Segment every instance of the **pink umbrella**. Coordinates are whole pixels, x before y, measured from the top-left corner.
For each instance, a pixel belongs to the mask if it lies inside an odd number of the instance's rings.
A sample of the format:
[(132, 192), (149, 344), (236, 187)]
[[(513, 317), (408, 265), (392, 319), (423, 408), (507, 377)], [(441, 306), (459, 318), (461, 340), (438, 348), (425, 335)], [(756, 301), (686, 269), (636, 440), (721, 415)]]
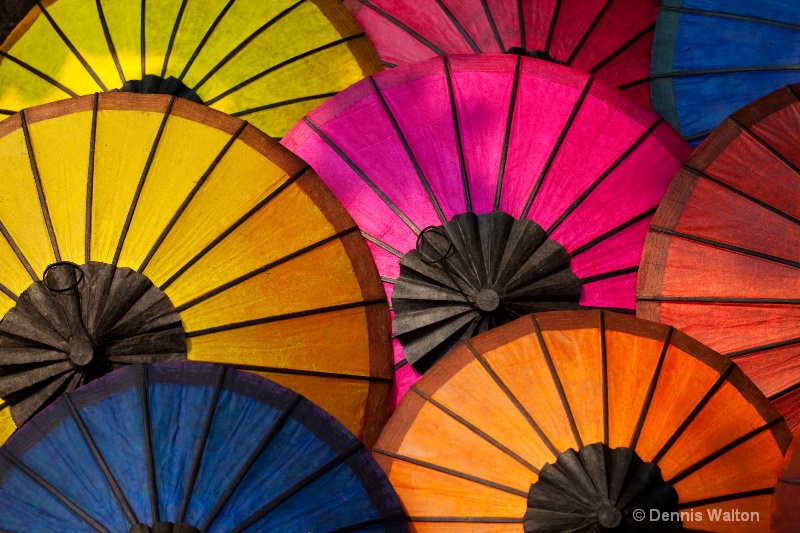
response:
[(621, 93), (586, 74), (553, 63), (512, 55), (473, 55), (438, 58), (393, 69), (363, 80), (317, 108), (287, 134), (282, 143), (309, 162), (355, 219), (368, 242), (394, 309), (396, 380), (395, 403), (424, 370), (466, 338), (527, 313), (555, 309), (594, 307), (631, 312), (635, 309), (636, 276), (648, 224), (673, 175), (690, 152), (688, 146), (659, 116), (628, 101)]

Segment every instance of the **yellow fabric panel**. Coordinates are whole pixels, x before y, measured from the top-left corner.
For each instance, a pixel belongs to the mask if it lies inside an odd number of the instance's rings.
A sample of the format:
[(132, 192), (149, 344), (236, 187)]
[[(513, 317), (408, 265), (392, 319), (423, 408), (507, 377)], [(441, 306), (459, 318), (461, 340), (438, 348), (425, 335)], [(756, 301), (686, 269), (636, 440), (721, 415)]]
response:
[[(180, 306), (195, 297), (334, 234), (335, 230), (312, 200), (294, 183), (261, 208), (178, 278), (166, 291), (175, 305)], [(356, 278), (347, 254), (339, 243), (332, 243), (314, 251), (313, 256), (324, 258), (325, 264), (306, 257), (292, 260), (296, 273), (287, 273), (287, 267), (282, 265), (266, 274), (261, 289), (262, 293), (269, 292), (279, 299), (266, 308), (270, 314), (319, 307), (327, 304), (313, 302), (315, 298), (340, 303), (360, 300), (360, 289), (351, 287)], [(336, 272), (337, 280), (320, 279), (322, 270), (328, 277)], [(336, 297), (326, 296), (323, 290), (342, 293)], [(277, 288), (268, 288), (281, 282), (293, 285)], [(300, 296), (304, 289), (313, 293)], [(280, 292), (289, 292), (281, 298)]]
[(2, 60), (0, 64), (0, 105), (0, 109), (13, 111), (71, 97), (69, 94), (43, 79), (9, 60)]
[(92, 208), (92, 222), (91, 255), (93, 260), (112, 263), (121, 234), (129, 209), (163, 116), (161, 113), (133, 111), (102, 110), (98, 113), (97, 124), (94, 181)]
[(37, 276), (41, 276), (47, 266), (55, 261), (55, 255), (50, 241), (30, 164), (22, 129), (18, 129), (0, 139), (0, 153), (4, 154), (2, 179), (3, 194), (0, 200), (0, 219), (23, 254), (30, 264)]
[[(278, 138), (282, 137), (289, 129), (296, 124), (300, 117), (304, 116), (327, 100), (330, 97), (324, 97), (280, 106), (265, 110), (238, 116), (240, 118), (247, 121), (269, 135)], [(265, 105), (269, 95), (264, 95)]]
[[(2, 273), (2, 277), (0, 277), (0, 283), (17, 295), (19, 295), (35, 281), (27, 271), (5, 238), (0, 235), (0, 273)], [(11, 299), (10, 299), (0, 292), (0, 317), (15, 304)], [(6, 300), (11, 303), (6, 306)]]
[(44, 16), (40, 14), (34, 23), (20, 38), (10, 50), (11, 55), (22, 61), (35, 66), (39, 70), (57, 80), (79, 95), (91, 94), (101, 89), (88, 72), (59, 36)]
[(44, 192), (62, 260), (71, 261), (81, 264), (85, 262), (85, 236), (86, 202), (92, 117), (92, 111), (86, 111), (36, 122), (29, 125), (31, 140)]
[[(173, 115), (168, 119), (134, 213), (118, 264), (137, 269), (172, 217), (229, 139), (230, 135), (222, 131), (197, 122)], [(198, 147), (187, 151), (187, 146)]]
[(3, 444), (13, 433), (17, 429), (11, 417), (10, 411), (10, 407), (5, 407), (0, 410), (0, 444)]
[(160, 285), (267, 195), (288, 179), (285, 172), (241, 141), (236, 141), (208, 178), (164, 241), (143, 272), (156, 286)]
[(319, 406), (323, 406), (325, 411), (335, 418), (351, 432), (359, 438), (363, 437), (364, 409), (369, 389), (369, 382), (360, 380), (315, 377), (263, 372), (254, 372), (302, 395), (312, 402)]
[[(141, 18), (141, 3), (128, 0), (102, 0), (103, 11), (121, 67), (127, 80), (141, 79), (141, 34), (140, 30)], [(171, 26), (169, 12), (177, 11), (179, 3), (172, 0), (147, 0), (146, 5), (152, 12), (159, 8), (160, 17), (152, 17), (158, 24)], [(147, 49), (156, 48), (160, 36), (149, 24), (146, 28)]]
[(582, 329), (542, 331), (542, 335), (551, 356), (581, 438), (584, 445), (600, 442), (604, 440), (602, 378), (602, 362), (600, 350), (600, 330), (594, 328)]
[[(302, 96), (341, 91), (362, 78), (362, 69), (353, 57), (347, 43), (342, 43), (309, 56), (280, 68), (213, 103), (214, 108), (229, 113), (250, 109), (264, 104), (264, 95), (269, 95), (270, 101), (284, 101)], [(279, 118), (288, 112), (287, 107), (275, 108), (274, 116), (280, 120), (286, 120)]]
[[(192, 87), (197, 83), (227, 55), (242, 42), (284, 10), (296, 3), (299, 0), (237, 0), (228, 11), (208, 40), (188, 72), (184, 81), (188, 86)], [(264, 50), (256, 51), (255, 57), (248, 57), (257, 64), (265, 63), (265, 59), (272, 54)], [(311, 32), (315, 31), (317, 25), (309, 19), (304, 31)], [(237, 57), (244, 55), (258, 43), (260, 39), (256, 39), (242, 52)], [(261, 34), (274, 34), (272, 29), (268, 29)], [(249, 68), (250, 74), (254, 73), (252, 63)]]
[[(264, 70), (311, 50), (340, 39), (340, 35), (314, 4), (308, 0), (297, 6), (254, 39), (249, 46), (228, 61), (220, 69), (201, 89), (202, 94), (215, 96), (246, 80)], [(194, 86), (211, 67), (201, 70), (198, 65), (198, 69), (193, 69), (195, 76), (186, 78), (188, 85)], [(294, 94), (304, 94), (304, 86), (296, 79), (291, 89)]]
[[(167, 71), (167, 76), (179, 77), (200, 43), (203, 37), (223, 9), (228, 0), (205, 0), (201, 2), (188, 2), (186, 6), (172, 50)], [(228, 35), (229, 40), (238, 44), (239, 34)], [(170, 22), (174, 24), (174, 18), (169, 18)], [(148, 73), (150, 68), (150, 64), (148, 59)], [(160, 73), (160, 66), (157, 73)]]
[(0, 292), (0, 316), (4, 315), (7, 312), (17, 303), (5, 294)]
[(104, 84), (108, 90), (121, 87), (122, 83), (110, 52), (94, 2), (84, 2), (80, 4), (78, 2), (60, 0), (45, 8), (87, 63)]
[(272, 322), (188, 338), (188, 359), (193, 360), (238, 365), (261, 366), (369, 376), (370, 356), (367, 335), (346, 334), (345, 332), (366, 332), (366, 315), (363, 307), (344, 310)]

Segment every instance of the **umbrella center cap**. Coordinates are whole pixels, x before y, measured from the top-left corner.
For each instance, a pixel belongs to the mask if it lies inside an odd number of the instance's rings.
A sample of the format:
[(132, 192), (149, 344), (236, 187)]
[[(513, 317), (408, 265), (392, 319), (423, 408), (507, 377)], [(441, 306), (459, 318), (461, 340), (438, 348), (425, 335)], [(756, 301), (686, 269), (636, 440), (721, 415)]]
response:
[(74, 336), (69, 339), (69, 358), (75, 365), (80, 367), (88, 365), (94, 357), (94, 348), (89, 340), (80, 336)]
[(617, 508), (609, 503), (605, 503), (599, 508), (597, 514), (599, 524), (604, 528), (613, 529), (620, 525), (622, 521), (622, 514)]
[(475, 302), (478, 308), (482, 311), (487, 312), (491, 312), (497, 309), (500, 304), (500, 299), (498, 293), (491, 289), (484, 288), (477, 294)]

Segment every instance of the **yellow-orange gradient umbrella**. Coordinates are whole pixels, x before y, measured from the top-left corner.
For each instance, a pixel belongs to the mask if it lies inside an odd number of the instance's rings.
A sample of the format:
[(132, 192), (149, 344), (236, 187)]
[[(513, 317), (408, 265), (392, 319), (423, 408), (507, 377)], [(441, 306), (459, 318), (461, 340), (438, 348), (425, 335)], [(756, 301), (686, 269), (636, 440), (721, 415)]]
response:
[[(473, 338), (446, 357), (412, 387), (388, 422), (374, 450), (418, 531), (545, 532), (602, 531), (661, 531), (696, 530), (740, 532), (769, 530), (770, 500), (791, 434), (775, 409), (739, 369), (717, 353), (668, 326), (601, 311), (555, 312), (530, 315)], [(725, 522), (723, 512), (738, 511), (741, 521)]]
[[(246, 119), (270, 135), (280, 137), (305, 114), (337, 92), (382, 68), (376, 53), (357, 24), (337, 0), (46, 0), (37, 2), (6, 37), (0, 48), (0, 112), (11, 114), (21, 109), (79, 95), (119, 89), (128, 91), (179, 95)], [(0, 14), (17, 18), (32, 1), (11, 0)]]
[(3, 441), (15, 427), (59, 394), (127, 363), (187, 359), (221, 363), (257, 372), (299, 392), (323, 407), (368, 443), (374, 442), (387, 415), (391, 370), (388, 306), (371, 257), (351, 218), (308, 166), (251, 125), (200, 105), (165, 95), (106, 93), (31, 108), (0, 123), (0, 327), (0, 429)]

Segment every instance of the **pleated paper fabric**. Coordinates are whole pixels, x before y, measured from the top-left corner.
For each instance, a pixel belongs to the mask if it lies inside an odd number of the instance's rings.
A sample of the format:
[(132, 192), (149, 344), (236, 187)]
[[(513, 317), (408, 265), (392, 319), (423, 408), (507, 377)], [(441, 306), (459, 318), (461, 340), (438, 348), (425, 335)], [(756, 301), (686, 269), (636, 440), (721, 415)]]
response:
[[(670, 326), (607, 312), (593, 311), (555, 312), (524, 317), (471, 339), (443, 359), (413, 387), (394, 412), (373, 451), (396, 490), (416, 532), (443, 531), (553, 533), (584, 531), (685, 531), (768, 532), (772, 494), (792, 435), (778, 413), (735, 364)], [(742, 521), (717, 520), (710, 513), (748, 513)]]
[(800, 500), (800, 440), (794, 440), (786, 455), (783, 469), (775, 489), (772, 518), (772, 532), (777, 533), (790, 533), (796, 529), (796, 525), (800, 519), (800, 508), (797, 504)]
[(133, 366), (115, 372), (65, 396), (30, 421), (0, 449), (0, 530), (13, 532), (188, 533), (213, 533), (328, 531), (402, 532), (409, 531), (395, 492), (364, 445), (325, 412), (301, 396), (266, 379), (220, 366), (195, 363), (165, 363)]
[[(16, 426), (64, 391), (125, 364), (177, 358), (222, 363), (261, 373), (319, 403), (359, 437), (373, 442), (386, 418), (392, 371), (388, 305), (371, 257), (351, 218), (307, 165), (253, 126), (193, 102), (162, 95), (106, 93), (30, 108), (0, 124), (0, 312), (0, 395)], [(159, 345), (153, 354), (140, 348), (165, 327), (178, 328), (168, 345)]]
[(652, 55), (651, 74), (652, 107), (674, 126), (695, 147), (729, 115), (750, 102), (788, 84), (800, 82), (800, 13), (794, 0), (663, 0), (656, 27)]
[[(242, 116), (268, 134), (279, 138), (303, 115), (337, 92), (381, 68), (377, 55), (359, 27), (337, 0), (100, 0), (53, 0), (37, 2), (0, 45), (0, 112), (11, 114), (21, 109), (71, 97), (112, 90), (173, 94), (201, 102), (234, 116)], [(10, 1), (6, 15), (15, 16), (32, 2)]]
[[(635, 306), (635, 284), (646, 228), (672, 177), (688, 154), (689, 147), (660, 117), (628, 101), (622, 94), (593, 77), (564, 66), (514, 55), (467, 55), (438, 58), (385, 71), (351, 87), (310, 114), (287, 134), (282, 143), (310, 163), (353, 217), (368, 242), (386, 290), (393, 299), (397, 400), (425, 368), (471, 335), (530, 312), (564, 308), (595, 307), (632, 311)], [(437, 264), (417, 253), (418, 238), (439, 249)], [(430, 226), (439, 236), (424, 232)]]
[(549, 59), (598, 76), (602, 80), (621, 89), (630, 98), (644, 106), (650, 106), (649, 74), (651, 50), (659, 1), (652, 0), (344, 0), (344, 4), (366, 32), (385, 65), (390, 67), (419, 61), (446, 54), (490, 53), (515, 53)]
[(742, 368), (784, 416), (795, 434), (800, 428), (800, 360), (797, 353), (800, 342), (800, 302), (796, 288), (800, 279), (800, 255), (796, 245), (800, 236), (800, 156), (796, 147), (800, 144), (800, 84), (778, 90), (736, 112), (719, 126), (689, 159), (677, 175), (654, 218), (645, 245), (639, 281), (637, 316), (674, 325), (731, 359)]

